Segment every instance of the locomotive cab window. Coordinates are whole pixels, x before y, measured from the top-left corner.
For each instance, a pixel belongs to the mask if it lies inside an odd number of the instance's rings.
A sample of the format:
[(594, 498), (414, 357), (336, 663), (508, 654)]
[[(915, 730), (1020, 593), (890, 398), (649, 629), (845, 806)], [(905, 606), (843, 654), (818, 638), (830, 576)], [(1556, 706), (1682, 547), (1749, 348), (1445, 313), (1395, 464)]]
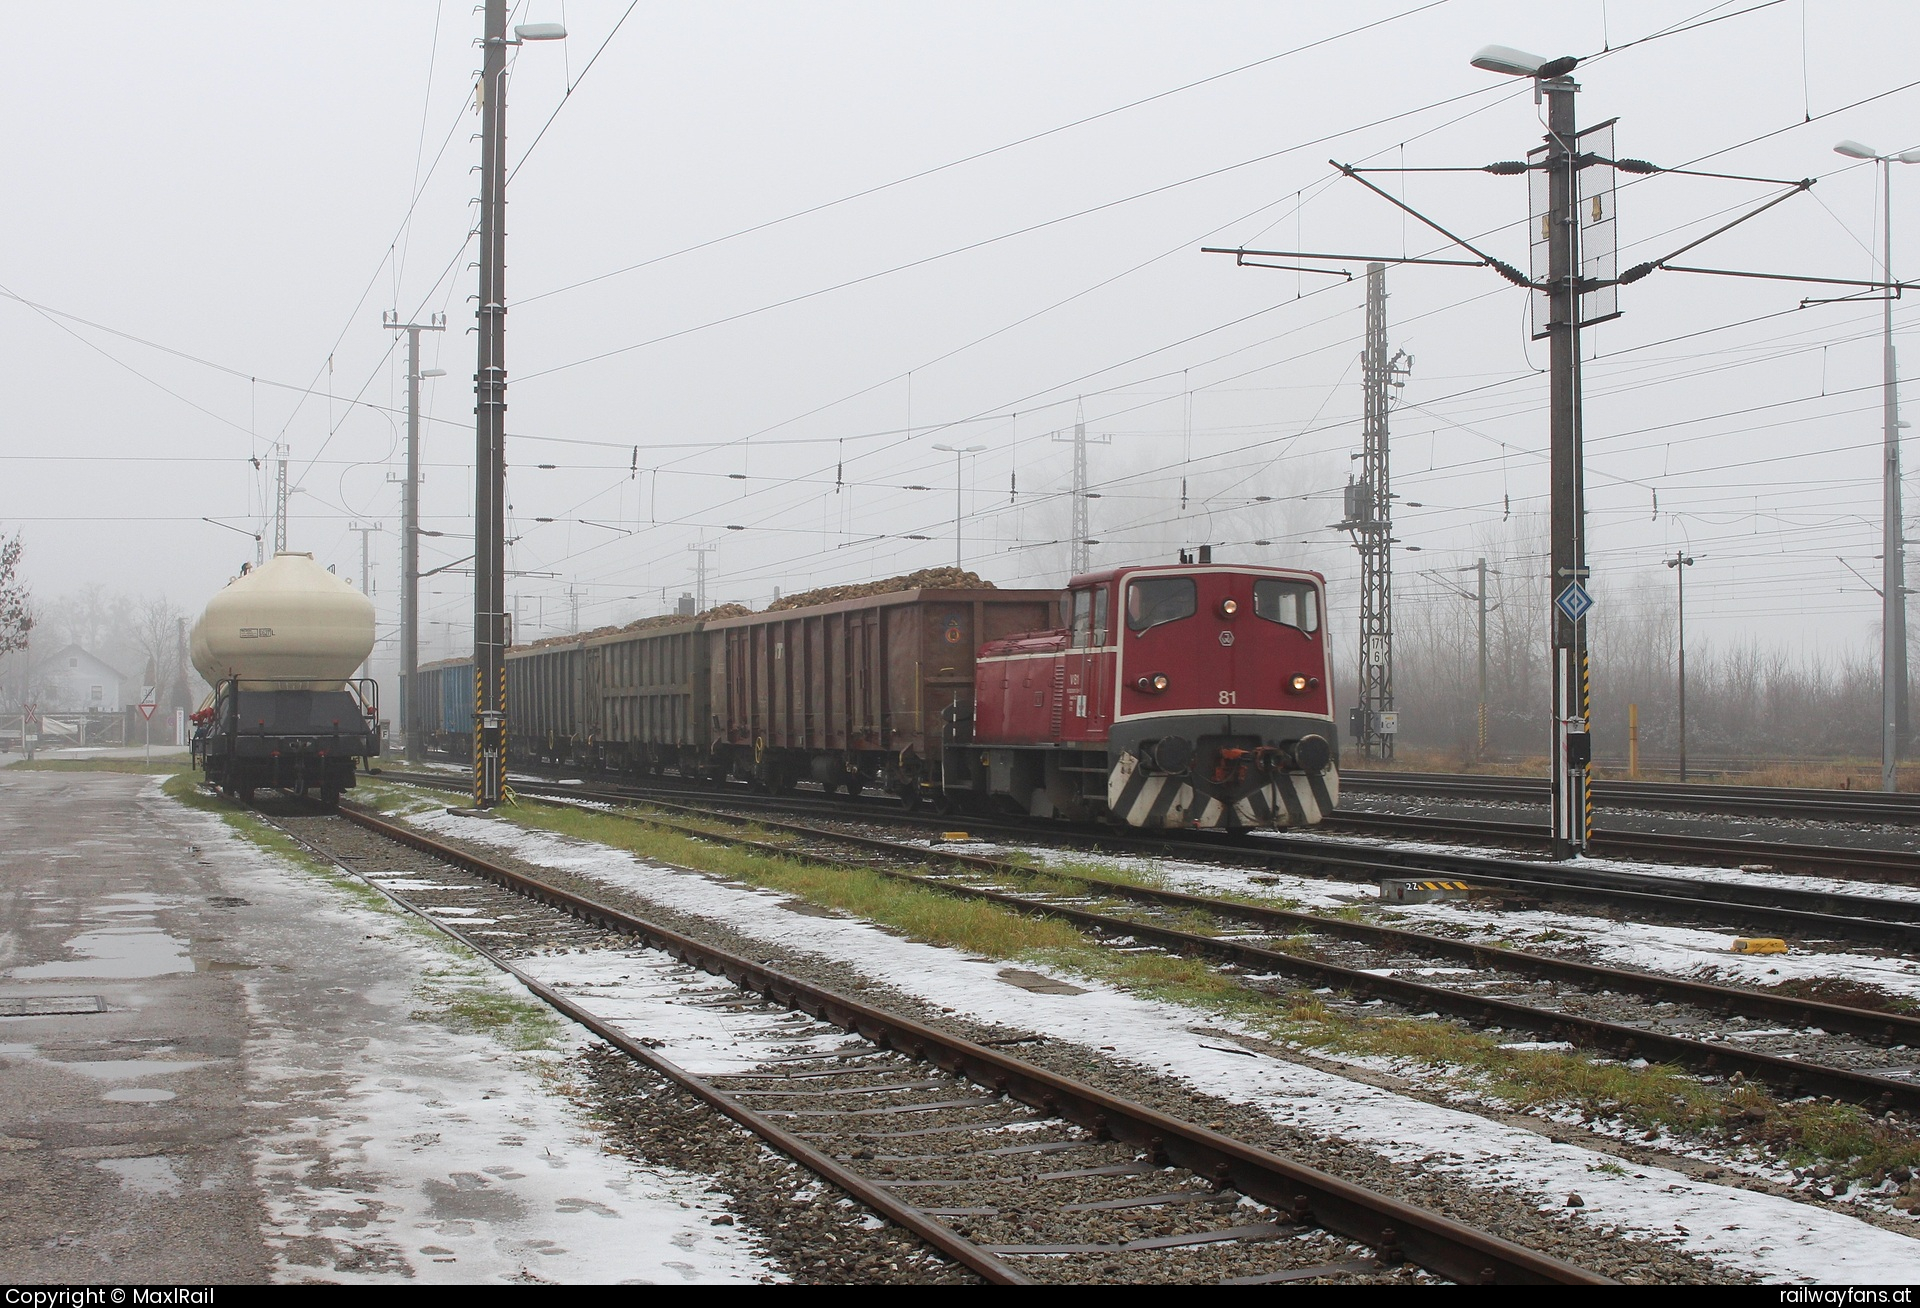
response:
[(1102, 586), (1094, 592), (1092, 628), (1092, 644), (1096, 647), (1103, 647), (1108, 644), (1110, 637), (1109, 619), (1110, 591), (1108, 587)]
[(1088, 647), (1092, 624), (1092, 592), (1087, 590), (1077, 590), (1072, 592), (1072, 638), (1071, 643), (1074, 648)]
[(1136, 634), (1143, 633), (1153, 627), (1192, 616), (1197, 610), (1197, 585), (1190, 577), (1154, 577), (1130, 581), (1127, 591), (1127, 626)]
[(1270, 577), (1256, 579), (1254, 586), (1254, 612), (1258, 617), (1311, 634), (1319, 628), (1318, 596), (1316, 587), (1310, 582)]

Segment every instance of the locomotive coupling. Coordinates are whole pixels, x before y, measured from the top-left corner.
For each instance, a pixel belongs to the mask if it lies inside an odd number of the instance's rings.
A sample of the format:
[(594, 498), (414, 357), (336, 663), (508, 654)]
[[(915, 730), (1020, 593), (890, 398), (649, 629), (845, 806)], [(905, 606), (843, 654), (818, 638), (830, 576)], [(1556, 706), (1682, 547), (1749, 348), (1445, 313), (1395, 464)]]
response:
[(1139, 751), (1150, 767), (1159, 772), (1174, 775), (1184, 773), (1190, 767), (1194, 753), (1194, 743), (1183, 736), (1171, 735), (1152, 741), (1142, 742)]
[(1262, 771), (1269, 773), (1292, 770), (1308, 773), (1319, 773), (1328, 766), (1332, 758), (1332, 748), (1323, 736), (1308, 735), (1294, 741), (1284, 742), (1278, 746), (1263, 746), (1256, 753), (1256, 762)]
[[(1324, 771), (1332, 761), (1332, 748), (1323, 736), (1311, 734), (1299, 739), (1251, 749), (1228, 747), (1215, 751), (1213, 780), (1219, 784), (1230, 784), (1243, 775), (1249, 763), (1260, 773), (1268, 775), (1291, 771), (1313, 774)], [(1136, 753), (1152, 772), (1167, 775), (1183, 775), (1192, 769), (1197, 753), (1195, 742), (1178, 734), (1140, 742)]]

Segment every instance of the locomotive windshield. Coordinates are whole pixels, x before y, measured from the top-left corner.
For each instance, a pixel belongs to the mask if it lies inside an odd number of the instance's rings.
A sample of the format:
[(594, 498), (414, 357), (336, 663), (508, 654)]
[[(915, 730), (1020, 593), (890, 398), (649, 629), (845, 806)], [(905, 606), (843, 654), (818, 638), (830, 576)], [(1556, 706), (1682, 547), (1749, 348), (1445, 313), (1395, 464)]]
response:
[(1309, 633), (1317, 631), (1319, 624), (1317, 591), (1313, 584), (1305, 581), (1269, 577), (1256, 579), (1254, 586), (1254, 611), (1257, 617)]
[(1197, 610), (1197, 589), (1195, 581), (1188, 577), (1153, 577), (1130, 581), (1127, 593), (1127, 625), (1132, 632), (1141, 633), (1153, 627), (1192, 616)]

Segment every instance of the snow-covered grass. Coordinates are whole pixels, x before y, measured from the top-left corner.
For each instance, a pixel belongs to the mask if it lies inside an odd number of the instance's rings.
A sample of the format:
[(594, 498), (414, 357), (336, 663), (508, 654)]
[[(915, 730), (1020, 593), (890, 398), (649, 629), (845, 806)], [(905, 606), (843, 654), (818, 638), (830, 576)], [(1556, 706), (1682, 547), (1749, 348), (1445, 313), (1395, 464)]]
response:
[[(652, 860), (711, 872), (792, 895), (902, 933), (910, 939), (998, 959), (1060, 969), (1146, 999), (1170, 1002), (1211, 1018), (1244, 1024), (1272, 1041), (1393, 1073), (1481, 1103), (1600, 1124), (1607, 1129), (1684, 1135), (1725, 1152), (1799, 1164), (1826, 1163), (1850, 1178), (1920, 1167), (1920, 1140), (1852, 1105), (1778, 1100), (1763, 1087), (1704, 1081), (1674, 1067), (1596, 1058), (1472, 1028), (1450, 1020), (1342, 1011), (1309, 992), (1264, 989), (1230, 971), (1155, 950), (1116, 950), (1062, 922), (1045, 920), (861, 870), (840, 869), (706, 842), (647, 824), (636, 817), (535, 802), (507, 810), (522, 825), (595, 841)], [(1044, 889), (1072, 885), (1070, 868), (1035, 849)], [(1127, 875), (1143, 882), (1158, 878), (1137, 865)], [(1095, 906), (1125, 914), (1127, 904)]]
[[(1217, 864), (1113, 855), (1092, 864), (1079, 855), (1043, 846), (969, 845), (974, 851), (1027, 860), (1054, 870), (1156, 886), (1300, 911), (1315, 912), (1461, 936), (1479, 943), (1522, 948), (1570, 951), (1584, 961), (1716, 982), (1764, 987), (1783, 986), (1793, 992), (1818, 998), (1821, 983), (1850, 988), (1895, 1010), (1920, 1009), (1920, 959), (1894, 954), (1869, 954), (1837, 947), (1795, 948), (1790, 954), (1747, 956), (1731, 952), (1736, 932), (1606, 918), (1562, 908), (1525, 909), (1481, 907), (1469, 902), (1445, 901), (1382, 907), (1371, 885), (1282, 872), (1261, 872)], [(1874, 893), (1874, 885), (1835, 881), (1834, 888), (1853, 893)]]

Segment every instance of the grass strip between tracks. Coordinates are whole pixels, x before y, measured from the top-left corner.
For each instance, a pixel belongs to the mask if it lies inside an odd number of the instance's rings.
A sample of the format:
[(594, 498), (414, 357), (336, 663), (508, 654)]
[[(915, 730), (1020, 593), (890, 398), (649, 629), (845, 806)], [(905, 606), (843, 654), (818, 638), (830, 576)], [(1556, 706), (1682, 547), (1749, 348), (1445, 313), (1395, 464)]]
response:
[[(1479, 1101), (1566, 1119), (1572, 1114), (1617, 1136), (1625, 1130), (1683, 1137), (1672, 1144), (1704, 1143), (1741, 1156), (1799, 1165), (1828, 1164), (1839, 1178), (1871, 1180), (1899, 1170), (1920, 1171), (1920, 1138), (1854, 1105), (1805, 1100), (1781, 1102), (1759, 1086), (1704, 1082), (1675, 1067), (1596, 1061), (1576, 1052), (1506, 1048), (1498, 1036), (1443, 1019), (1359, 1015), (1340, 1011), (1310, 989), (1275, 992), (1254, 988), (1219, 966), (1164, 953), (1120, 953), (1066, 923), (1033, 917), (882, 876), (708, 842), (646, 824), (642, 809), (622, 815), (531, 800), (496, 812), (519, 824), (787, 893), (818, 907), (839, 910), (921, 941), (1010, 962), (1038, 963), (1242, 1024), (1283, 1046), (1417, 1066), (1465, 1102)], [(378, 785), (365, 788), (357, 798), (391, 814), (444, 807), (400, 788)], [(1034, 871), (1029, 889), (1078, 891), (1070, 866)], [(715, 823), (714, 834), (785, 844), (784, 834)], [(1134, 870), (1083, 863), (1089, 876), (1157, 884)], [(1187, 929), (1212, 930), (1218, 925), (1196, 918)], [(1101, 908), (1124, 916), (1127, 905)]]
[(191, 765), (183, 755), (149, 760), (139, 758), (107, 757), (73, 759), (51, 758), (19, 759), (5, 765), (7, 770), (58, 772), (106, 772), (151, 775), (174, 775), (187, 772)]

